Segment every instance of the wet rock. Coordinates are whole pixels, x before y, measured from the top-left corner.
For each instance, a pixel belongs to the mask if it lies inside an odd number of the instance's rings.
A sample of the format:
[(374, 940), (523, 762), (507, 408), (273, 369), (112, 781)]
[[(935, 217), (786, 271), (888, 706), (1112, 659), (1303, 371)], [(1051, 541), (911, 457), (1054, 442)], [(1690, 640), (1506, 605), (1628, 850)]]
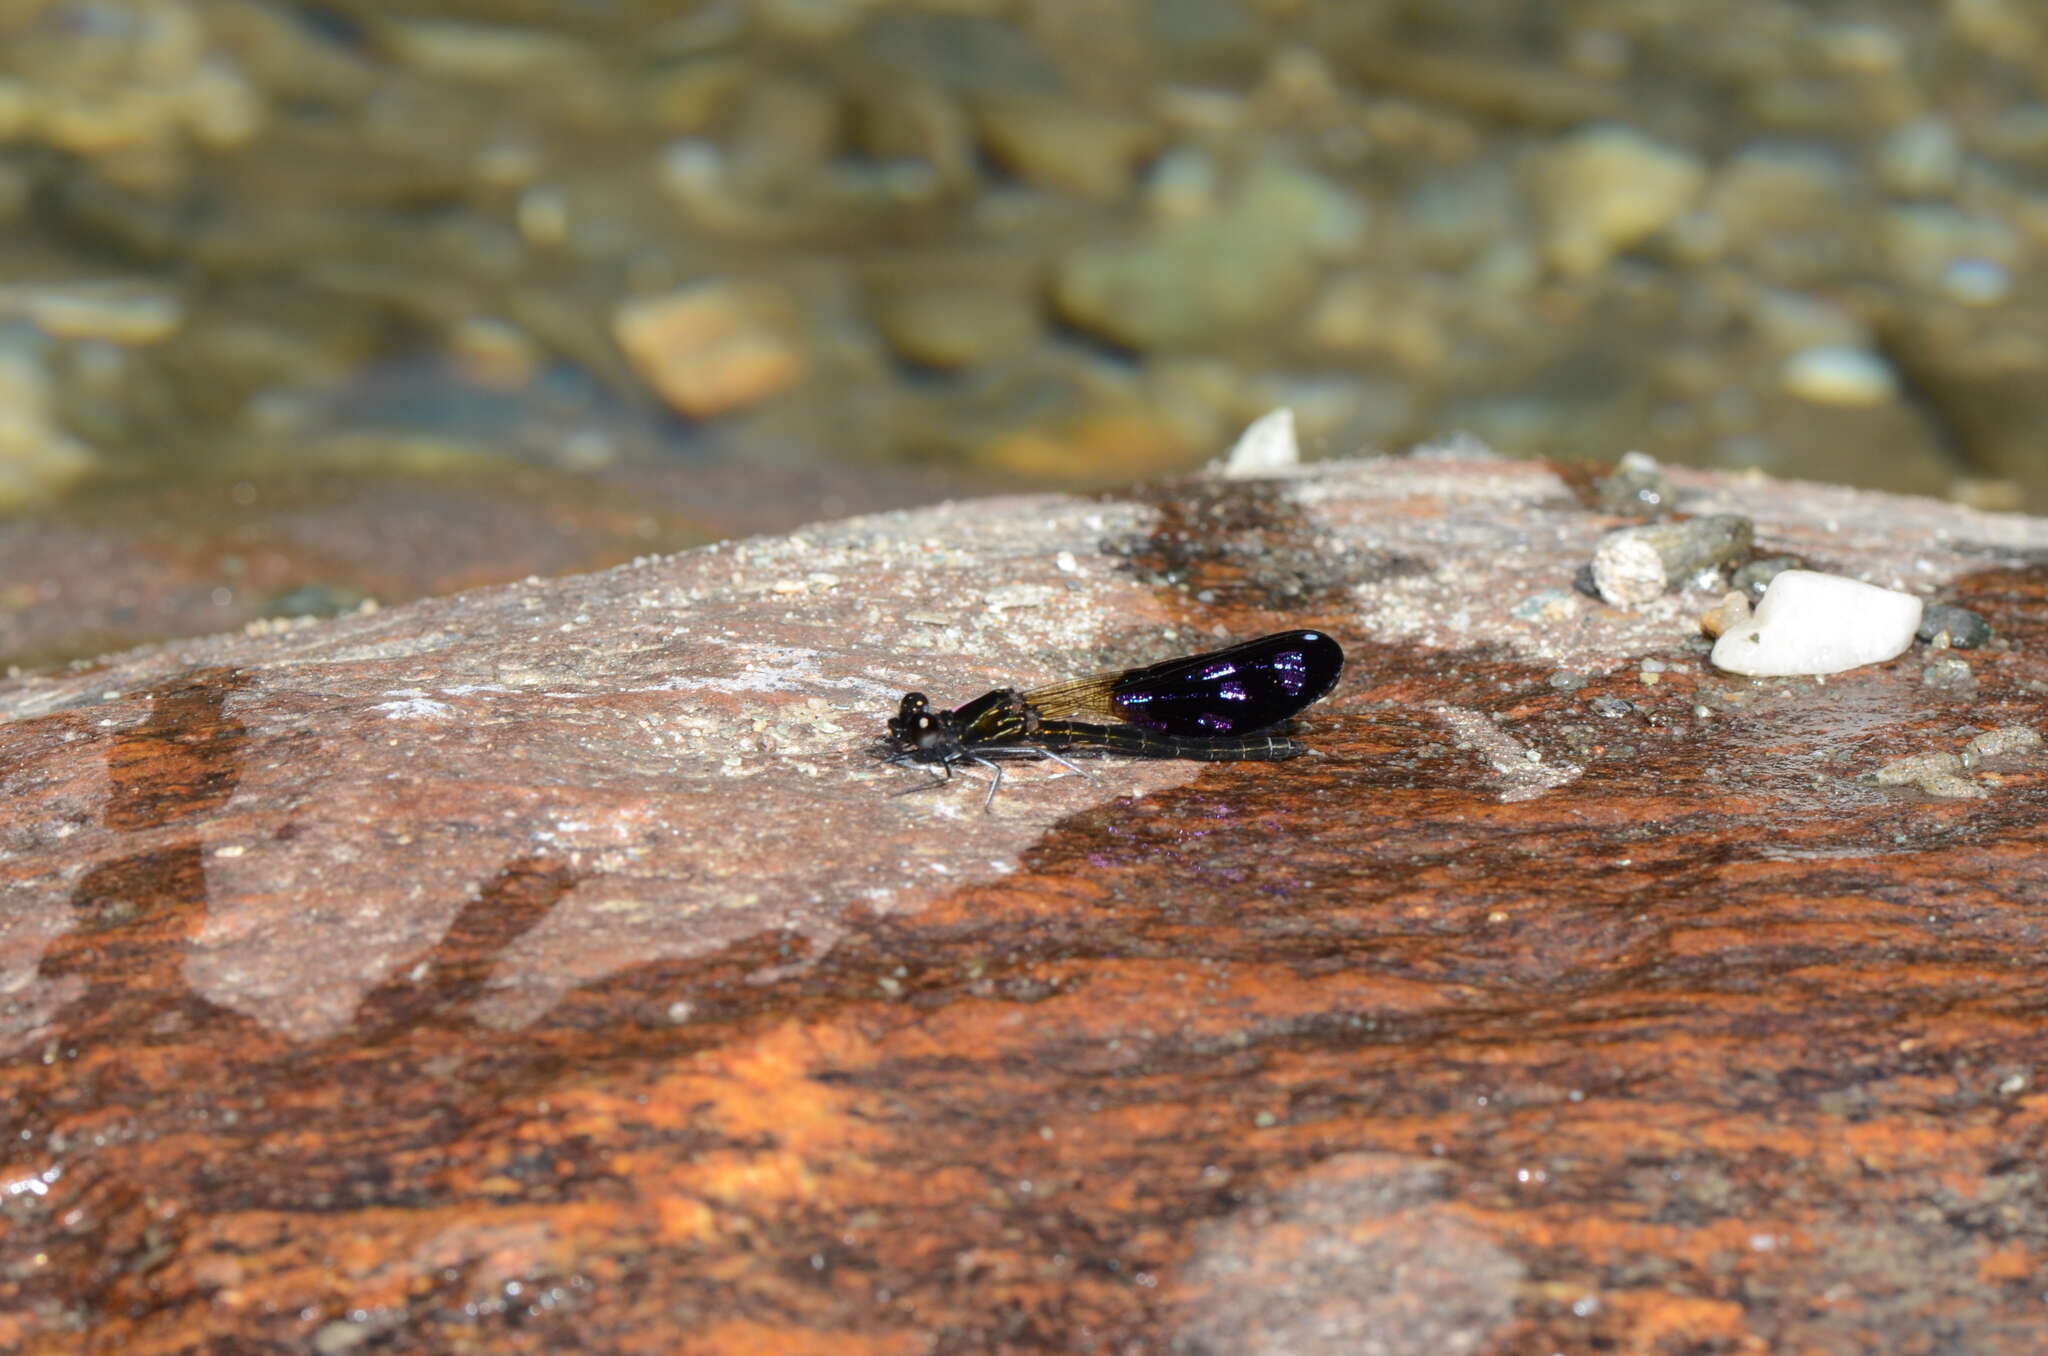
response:
[(1750, 622), (1725, 633), (1715, 642), (1711, 660), (1717, 668), (1753, 676), (1825, 675), (1894, 658), (1910, 647), (1921, 615), (1921, 600), (1911, 595), (1836, 575), (1798, 569), (1782, 571), (1773, 577)]
[[(1820, 683), (1717, 683), (1689, 658), (1682, 600), (1534, 628), (1501, 606), (1584, 559), (1596, 527), (1552, 469), (1456, 448), (1245, 483), (1204, 477), (1131, 496), (1005, 498), (888, 514), (252, 635), (212, 636), (0, 686), (0, 1106), (6, 1119), (8, 1253), (38, 1264), (0, 1269), (0, 1341), (27, 1352), (110, 1349), (377, 1347), (563, 1353), (673, 1348), (680, 1313), (704, 1350), (1046, 1349), (1355, 1351), (1390, 1333), (1417, 1350), (1791, 1350), (1930, 1349), (1968, 1330), (1988, 1356), (2029, 1354), (2039, 1327), (2030, 1251), (1998, 1240), (2048, 1233), (2025, 1147), (2048, 1135), (2048, 1109), (2028, 1089), (2044, 1042), (2042, 759), (2020, 749), (1963, 798), (1859, 781), (1902, 750), (1951, 749), (1959, 716), (1900, 665)], [(902, 797), (924, 774), (879, 763), (869, 747), (904, 689), (951, 704), (1314, 620), (1353, 650), (1345, 680), (1299, 732), (1322, 756), (1281, 763), (1090, 762), (1088, 777), (1018, 761), (988, 815), (968, 774)], [(1674, 486), (1756, 522), (1764, 538), (1871, 578), (1908, 577), (1988, 616), (2012, 648), (1981, 650), (1971, 718), (1998, 728), (2044, 723), (2048, 522), (1916, 500), (1670, 469)], [(1998, 1201), (2000, 1235), (1928, 1201)], [(1622, 689), (1635, 714), (1589, 715)]]
[(1594, 583), (1602, 599), (1617, 607), (1640, 607), (1707, 570), (1746, 557), (1753, 541), (1753, 524), (1739, 515), (1719, 514), (1673, 523), (1618, 529), (1602, 538), (1594, 553), (1592, 565)]
[(1992, 638), (1992, 630), (1983, 616), (1971, 610), (1944, 603), (1929, 603), (1924, 608), (1916, 636), (1921, 642), (1940, 647), (1959, 649), (1979, 648)]

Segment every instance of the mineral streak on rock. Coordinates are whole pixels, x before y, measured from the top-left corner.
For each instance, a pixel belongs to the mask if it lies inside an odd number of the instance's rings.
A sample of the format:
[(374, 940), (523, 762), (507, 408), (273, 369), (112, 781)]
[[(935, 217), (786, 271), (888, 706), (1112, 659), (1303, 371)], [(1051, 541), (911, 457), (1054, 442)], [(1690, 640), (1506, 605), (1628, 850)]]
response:
[(1428, 1352), (1459, 1356), (1487, 1351), (1512, 1319), (1514, 1296), (1527, 1270), (1493, 1235), (1442, 1202), (1447, 1193), (1443, 1165), (1427, 1158), (1350, 1153), (1330, 1159), (1276, 1191), (1202, 1227), (1180, 1279), (1188, 1294), (1177, 1333), (1185, 1350), (1300, 1356), (1356, 1356), (1360, 1353)]
[(1502, 800), (1509, 802), (1529, 799), (1583, 775), (1584, 768), (1576, 763), (1545, 763), (1540, 752), (1511, 738), (1483, 713), (1467, 709), (1445, 706), (1437, 709), (1437, 714), (1463, 743), (1476, 751), (1502, 784)]
[(2042, 738), (2036, 729), (2023, 725), (2012, 725), (1998, 728), (1973, 737), (1966, 745), (1963, 756), (1967, 765), (1974, 766), (1977, 760), (2036, 749), (2042, 745)]
[(1887, 763), (1873, 775), (1874, 783), (1884, 786), (1917, 786), (1931, 796), (1946, 798), (1975, 798), (1984, 796), (1987, 792), (1962, 775), (1966, 764), (1961, 756), (1950, 752), (1933, 752), (1909, 755)]
[[(1930, 694), (1906, 664), (1794, 684), (1732, 681), (1701, 663), (1693, 599), (1517, 618), (1514, 601), (1566, 585), (1609, 521), (1580, 507), (1550, 470), (1461, 451), (1153, 489), (1144, 502), (1033, 497), (887, 515), (258, 634), (199, 639), (0, 688), (0, 1348), (34, 1355), (215, 1350), (786, 1353), (1864, 1351), (2037, 1352), (2048, 1206), (2040, 1192), (2048, 765), (2032, 739), (2048, 709), (2048, 523), (1913, 500), (1670, 471), (1687, 504), (1752, 518), (1774, 544), (1980, 611), (2004, 642), (1973, 652), (1974, 691)], [(867, 747), (905, 688), (948, 702), (1291, 626), (1326, 627), (1347, 645), (1346, 679), (1298, 732), (1318, 754), (1283, 764), (1016, 766), (990, 814), (971, 783), (891, 796), (916, 774), (876, 765)], [(1944, 799), (1867, 776), (1909, 750), (1947, 754), (1984, 796)], [(1515, 799), (1513, 776), (1576, 775)]]

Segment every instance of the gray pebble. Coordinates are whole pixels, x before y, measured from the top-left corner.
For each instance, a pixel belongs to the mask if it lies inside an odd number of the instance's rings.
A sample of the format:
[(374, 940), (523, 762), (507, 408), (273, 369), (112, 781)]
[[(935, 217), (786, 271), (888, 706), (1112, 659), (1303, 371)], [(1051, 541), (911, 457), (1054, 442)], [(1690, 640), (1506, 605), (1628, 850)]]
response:
[(1680, 522), (1619, 529), (1604, 536), (1595, 550), (1592, 565), (1594, 581), (1601, 597), (1614, 606), (1627, 607), (1644, 605), (1706, 570), (1747, 557), (1754, 541), (1751, 520), (1731, 513), (1695, 518)]
[(1989, 623), (1980, 615), (1968, 609), (1949, 604), (1930, 603), (1925, 606), (1916, 637), (1924, 643), (1938, 643), (1940, 636), (1946, 635), (1948, 649), (1975, 649), (1986, 643), (1993, 636)]
[(1772, 578), (1785, 569), (1805, 568), (1805, 562), (1799, 557), (1788, 555), (1775, 555), (1749, 561), (1735, 571), (1731, 580), (1732, 586), (1743, 591), (1754, 601), (1760, 599)]
[(1922, 672), (1923, 686), (1940, 691), (1967, 691), (1975, 685), (1974, 675), (1968, 662), (1951, 653), (1940, 653), (1927, 663)]

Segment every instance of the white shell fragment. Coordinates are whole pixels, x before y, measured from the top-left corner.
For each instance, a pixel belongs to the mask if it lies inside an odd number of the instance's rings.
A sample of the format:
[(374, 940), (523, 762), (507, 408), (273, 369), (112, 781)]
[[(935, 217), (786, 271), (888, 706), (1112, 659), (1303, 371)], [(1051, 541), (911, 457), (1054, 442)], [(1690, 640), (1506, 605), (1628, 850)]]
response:
[(1711, 654), (1712, 663), (1723, 670), (1753, 676), (1783, 676), (1830, 674), (1895, 658), (1912, 644), (1922, 614), (1921, 598), (1835, 575), (1789, 568), (1773, 577), (1749, 622), (1728, 630), (1717, 640)]
[(1247, 426), (1231, 449), (1224, 463), (1222, 473), (1227, 478), (1257, 478), (1294, 468), (1301, 462), (1292, 408), (1283, 406), (1270, 411)]

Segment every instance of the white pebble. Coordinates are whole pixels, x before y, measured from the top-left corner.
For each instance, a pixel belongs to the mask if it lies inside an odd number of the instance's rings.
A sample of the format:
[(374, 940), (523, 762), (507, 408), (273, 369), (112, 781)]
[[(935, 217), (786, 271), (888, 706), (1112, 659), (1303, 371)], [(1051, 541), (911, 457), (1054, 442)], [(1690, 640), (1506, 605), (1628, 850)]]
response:
[(1751, 620), (1724, 633), (1715, 643), (1710, 659), (1717, 668), (1752, 676), (1824, 675), (1895, 658), (1912, 644), (1922, 611), (1922, 601), (1915, 596), (1835, 575), (1790, 568), (1773, 577)]
[(1257, 478), (1295, 467), (1301, 462), (1292, 408), (1282, 406), (1256, 419), (1243, 431), (1226, 458), (1222, 472), (1226, 478)]

